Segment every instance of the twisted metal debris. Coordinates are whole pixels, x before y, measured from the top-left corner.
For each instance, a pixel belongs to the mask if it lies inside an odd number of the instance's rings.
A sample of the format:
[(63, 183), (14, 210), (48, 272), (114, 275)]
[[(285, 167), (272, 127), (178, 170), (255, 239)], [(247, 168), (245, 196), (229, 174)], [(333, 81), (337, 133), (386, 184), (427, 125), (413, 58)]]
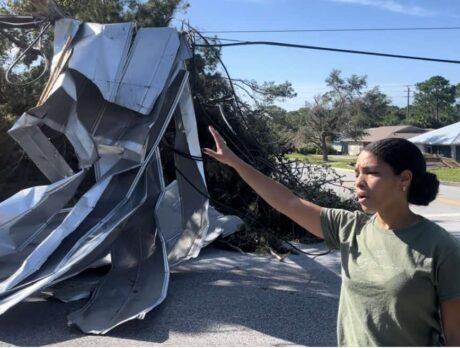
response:
[[(220, 215), (200, 192), (207, 192), (203, 164), (193, 159), (201, 154), (192, 99), (185, 62), (192, 56), (186, 40), (172, 28), (142, 28), (136, 31), (133, 23), (107, 24), (88, 24), (69, 19), (61, 19), (55, 22), (54, 54), (50, 77), (37, 106), (24, 113), (8, 132), (50, 181), (50, 185), (24, 189), (0, 204), (0, 315), (35, 292), (46, 292), (66, 301), (92, 296), (84, 307), (68, 316), (69, 323), (78, 326), (83, 332), (101, 334), (130, 319), (142, 318), (166, 298), (170, 267), (197, 256), (202, 248), (220, 235), (233, 233), (242, 222), (237, 217)], [(175, 163), (178, 173), (177, 180), (165, 187), (160, 157), (159, 144), (170, 121), (175, 123), (175, 150), (190, 156), (175, 155)], [(78, 161), (78, 170), (74, 170), (42, 131), (45, 126), (65, 135), (72, 146)], [(101, 278), (84, 284), (79, 283), (78, 275), (108, 259), (112, 262), (109, 272)], [(77, 190), (90, 170), (94, 170), (96, 181), (79, 199), (75, 199)]]

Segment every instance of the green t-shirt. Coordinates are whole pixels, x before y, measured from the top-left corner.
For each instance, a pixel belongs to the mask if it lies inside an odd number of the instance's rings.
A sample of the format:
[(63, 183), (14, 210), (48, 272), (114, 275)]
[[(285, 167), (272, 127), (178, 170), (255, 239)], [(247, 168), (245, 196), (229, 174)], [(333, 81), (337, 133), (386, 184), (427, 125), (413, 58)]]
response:
[(321, 223), (326, 244), (330, 249), (340, 249), (342, 265), (342, 280), (337, 329), (339, 346), (433, 346), (444, 345), (439, 308), (441, 302), (460, 297), (460, 243), (452, 235), (436, 224), (424, 218), (416, 224), (408, 228), (399, 230), (386, 230), (376, 222), (375, 216), (370, 216), (358, 211), (354, 212), (338, 209), (323, 209), (321, 213)]

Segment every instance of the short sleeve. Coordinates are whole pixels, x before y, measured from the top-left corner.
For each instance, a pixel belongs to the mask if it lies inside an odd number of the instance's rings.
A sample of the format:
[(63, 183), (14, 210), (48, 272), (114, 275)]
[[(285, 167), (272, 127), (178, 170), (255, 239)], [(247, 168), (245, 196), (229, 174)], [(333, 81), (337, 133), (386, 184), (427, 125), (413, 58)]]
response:
[(437, 291), (440, 302), (444, 302), (453, 299), (460, 298), (460, 274), (459, 270), (460, 266), (460, 243), (454, 241), (456, 244), (456, 248), (452, 251), (446, 254), (441, 260), (437, 268)]
[(358, 211), (353, 212), (342, 209), (322, 208), (320, 217), (322, 230), (326, 244), (329, 249), (340, 249), (340, 244), (349, 239), (358, 229), (360, 230), (367, 220), (367, 216), (363, 213)]

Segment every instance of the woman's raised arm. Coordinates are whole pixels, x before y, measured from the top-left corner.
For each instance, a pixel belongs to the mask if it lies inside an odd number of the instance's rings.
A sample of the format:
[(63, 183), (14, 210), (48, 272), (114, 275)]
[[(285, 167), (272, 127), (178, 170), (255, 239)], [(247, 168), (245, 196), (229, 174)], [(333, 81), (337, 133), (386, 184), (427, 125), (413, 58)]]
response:
[(273, 208), (285, 215), (316, 236), (323, 239), (323, 235), (320, 221), (321, 207), (315, 204), (300, 198), (283, 185), (266, 176), (234, 154), (227, 146), (224, 140), (214, 128), (208, 127), (215, 141), (216, 150), (212, 150), (204, 147), (203, 152), (207, 155), (235, 169), (244, 181)]

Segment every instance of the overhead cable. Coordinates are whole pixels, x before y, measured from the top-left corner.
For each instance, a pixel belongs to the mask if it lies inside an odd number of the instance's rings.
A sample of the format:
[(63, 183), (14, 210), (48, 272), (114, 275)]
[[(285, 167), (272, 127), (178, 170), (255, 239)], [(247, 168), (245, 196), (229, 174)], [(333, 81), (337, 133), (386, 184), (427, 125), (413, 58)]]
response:
[(48, 70), (49, 66), (49, 62), (44, 52), (40, 51), (40, 54), (44, 60), (44, 67), (38, 77), (37, 77), (30, 81), (24, 82), (17, 82), (10, 80), (10, 76), (14, 67), (25, 57), (28, 51), (30, 51), (37, 42), (40, 41), (43, 36), (47, 31), (51, 24), (49, 21), (42, 29), (38, 35), (33, 41), (15, 60), (9, 67), (6, 71), (5, 76), (7, 83), (17, 86), (22, 86), (31, 84), (36, 81), (43, 77)]
[(296, 29), (262, 30), (228, 30), (206, 31), (201, 31), (201, 33), (207, 33), (205, 34), (214, 33), (214, 34), (221, 33), (285, 33), (308, 32), (350, 32), (383, 31), (422, 31), (445, 30), (460, 30), (460, 27), (410, 27), (396, 28), (343, 28), (321, 29)]
[(306, 49), (328, 51), (346, 53), (366, 55), (376, 56), (405, 59), (426, 61), (457, 64), (460, 64), (460, 60), (454, 60), (434, 58), (423, 57), (403, 55), (392, 54), (376, 52), (365, 51), (344, 49), (325, 47), (305, 45), (285, 43), (280, 42), (264, 41), (244, 41), (242, 42), (231, 43), (217, 44), (195, 44), (195, 46), (200, 47), (227, 47), (238, 46), (261, 45), (276, 46)]
[(0, 15), (0, 28), (7, 28), (5, 29), (17, 28), (22, 29), (35, 28), (45, 22), (45, 20), (36, 18), (32, 16), (26, 16), (6, 15)]

